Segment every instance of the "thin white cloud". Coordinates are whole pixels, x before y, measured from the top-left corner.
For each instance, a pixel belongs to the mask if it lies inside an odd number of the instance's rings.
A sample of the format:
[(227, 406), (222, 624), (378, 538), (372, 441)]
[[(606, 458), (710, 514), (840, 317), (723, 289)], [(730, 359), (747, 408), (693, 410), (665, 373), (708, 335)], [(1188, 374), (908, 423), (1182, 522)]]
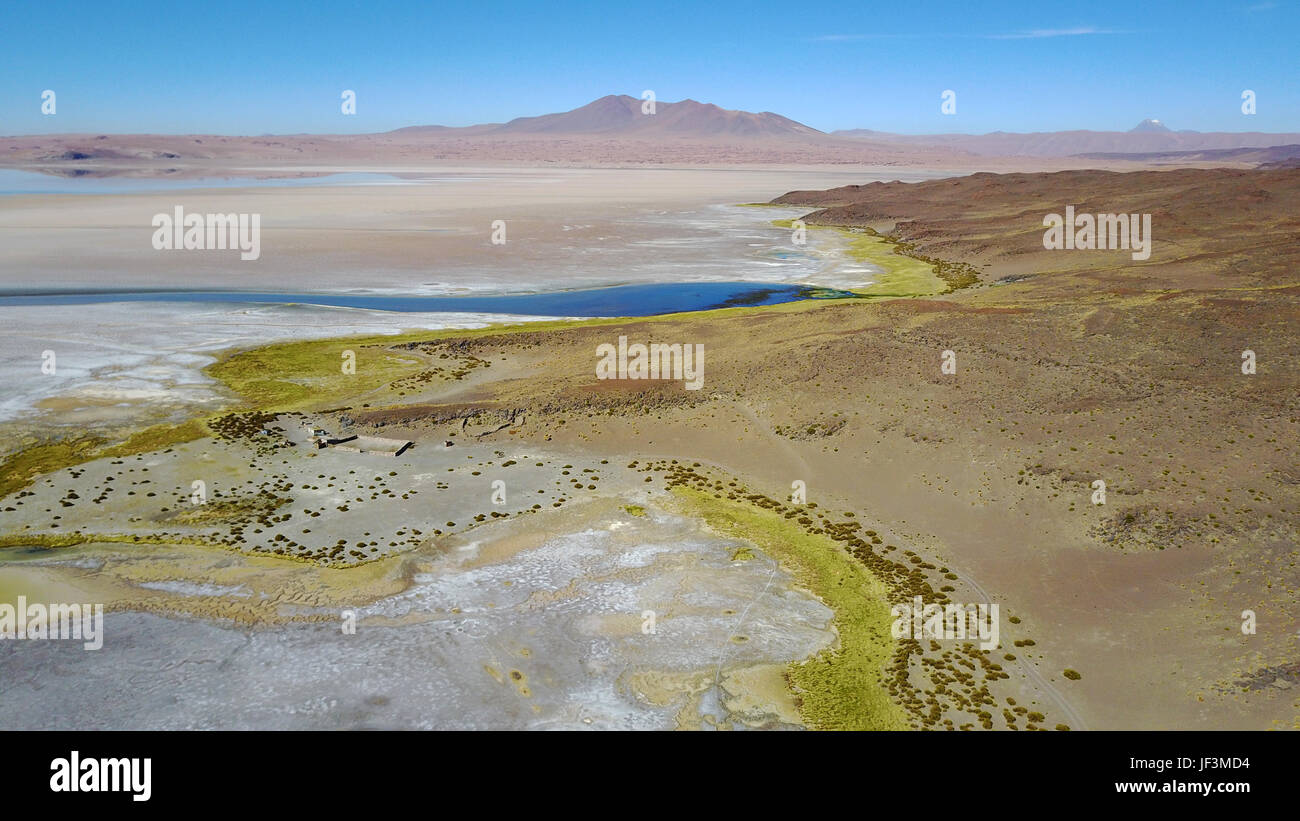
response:
[(1251, 5), (1247, 7), (1247, 11), (1252, 12), (1267, 11), (1276, 8), (1278, 3), (1269, 1), (1271, 2), (1263, 2)]
[(988, 39), (1036, 39), (1075, 36), (1124, 34), (1129, 32), (1101, 29), (1088, 26), (1065, 29), (1041, 29), (1022, 32), (1001, 34), (977, 35)]
[(1097, 28), (1090, 25), (1065, 29), (1040, 29), (1018, 32), (983, 34), (919, 34), (830, 34), (809, 38), (810, 42), (848, 42), (877, 39), (906, 38), (965, 38), (1007, 40), (1018, 39), (1035, 39), (1076, 36), (1128, 34), (1132, 32)]

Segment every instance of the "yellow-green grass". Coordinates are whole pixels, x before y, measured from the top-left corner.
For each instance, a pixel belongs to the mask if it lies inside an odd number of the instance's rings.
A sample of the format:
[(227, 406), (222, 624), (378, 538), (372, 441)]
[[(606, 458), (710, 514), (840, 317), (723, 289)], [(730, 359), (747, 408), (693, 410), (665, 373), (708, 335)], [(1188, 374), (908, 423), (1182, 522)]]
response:
[[(229, 353), (216, 363), (207, 367), (204, 372), (223, 383), (247, 405), (265, 411), (312, 410), (339, 406), (350, 399), (379, 390), (400, 378), (416, 374), (427, 365), (425, 360), (415, 354), (392, 350), (395, 346), (454, 338), (461, 339), (500, 334), (555, 330), (586, 324), (608, 324), (622, 320), (599, 319), (543, 321), (512, 325), (494, 325), (478, 329), (445, 329), (397, 334), (343, 337), (275, 343), (257, 348)], [(354, 373), (345, 373), (343, 368), (345, 351), (355, 354)]]
[(86, 533), (78, 532), (59, 534), (40, 533), (0, 535), (0, 548), (24, 546), (55, 549), (95, 543), (132, 544), (165, 544), (228, 548), (226, 544), (192, 536), (167, 536), (149, 533), (135, 534), (101, 533)]
[[(416, 374), (428, 364), (418, 356), (395, 350), (396, 346), (449, 339), (472, 339), (490, 336), (567, 330), (573, 328), (660, 322), (683, 319), (706, 320), (712, 316), (737, 316), (776, 312), (794, 312), (816, 308), (827, 300), (811, 299), (766, 306), (746, 306), (638, 317), (538, 321), (473, 329), (443, 329), (382, 336), (337, 337), (328, 339), (283, 342), (228, 354), (204, 371), (227, 386), (249, 407), (276, 412), (314, 410), (339, 407), (356, 398), (378, 391), (397, 379)], [(343, 351), (354, 351), (357, 361), (354, 374), (342, 373)]]
[(0, 465), (0, 499), (28, 485), (35, 477), (93, 459), (103, 440), (91, 437), (85, 437), (37, 444), (8, 456)]
[[(883, 270), (870, 285), (854, 289), (853, 293), (870, 298), (897, 298), (934, 295), (948, 291), (949, 285), (936, 273), (936, 266), (930, 262), (898, 253), (897, 243), (875, 233), (839, 227), (810, 225), (808, 230), (834, 231), (846, 241), (845, 253), (854, 261), (871, 264)], [(793, 229), (793, 219), (772, 220), (772, 225), (779, 228)]]
[(812, 534), (779, 514), (743, 502), (721, 499), (694, 489), (678, 487), (672, 490), (686, 512), (700, 516), (715, 531), (753, 542), (790, 572), (798, 584), (819, 597), (834, 613), (834, 625), (839, 637), (838, 647), (824, 651), (811, 659), (790, 664), (786, 675), (797, 697), (801, 716), (810, 727), (821, 729), (870, 730), (899, 730), (909, 728), (904, 711), (890, 699), (883, 678), (884, 667), (892, 655), (891, 618), (885, 586), (828, 537)]
[(856, 290), (855, 293), (879, 297), (935, 295), (949, 289), (948, 283), (939, 277), (933, 265), (927, 262), (897, 253), (896, 244), (878, 235), (837, 228), (848, 240), (847, 254), (857, 262), (865, 262), (883, 268), (884, 272), (868, 287)]
[(105, 447), (105, 441), (98, 437), (84, 437), (41, 443), (10, 455), (0, 463), (0, 498), (24, 488), (36, 477), (103, 457), (123, 457), (162, 449), (211, 435), (202, 419), (194, 418), (178, 424), (160, 424), (136, 432), (119, 444)]
[(121, 457), (159, 450), (210, 436), (211, 432), (203, 420), (198, 418), (193, 418), (177, 424), (159, 424), (134, 433), (118, 445), (107, 448), (95, 454), (95, 458), (104, 457)]
[(223, 382), (248, 403), (260, 409), (284, 411), (329, 406), (352, 396), (378, 389), (398, 378), (418, 370), (424, 360), (413, 354), (402, 354), (386, 349), (393, 339), (380, 337), (367, 340), (351, 338), (288, 342), (240, 352), (209, 366), (207, 373)]

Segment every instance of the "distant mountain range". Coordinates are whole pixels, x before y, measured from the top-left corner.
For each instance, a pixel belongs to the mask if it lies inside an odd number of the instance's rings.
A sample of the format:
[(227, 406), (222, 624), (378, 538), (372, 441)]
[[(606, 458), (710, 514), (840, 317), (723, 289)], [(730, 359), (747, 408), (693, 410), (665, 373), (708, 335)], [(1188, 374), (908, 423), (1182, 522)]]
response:
[(1158, 119), (1145, 119), (1127, 132), (1075, 131), (1016, 133), (907, 135), (864, 129), (842, 130), (826, 133), (772, 112), (755, 113), (728, 109), (688, 99), (678, 102), (657, 102), (654, 115), (642, 113), (643, 100), (626, 95), (609, 95), (570, 111), (512, 120), (506, 123), (455, 128), (428, 126), (400, 129), (394, 134), (413, 133), (492, 137), (535, 136), (679, 138), (709, 140), (728, 138), (773, 138), (822, 142), (847, 139), (970, 153), (982, 156), (1015, 157), (1058, 157), (1136, 154), (1144, 155), (1267, 147), (1300, 143), (1300, 133), (1220, 132), (1173, 131)]
[[(1158, 119), (1146, 119), (1127, 132), (1116, 132), (1081, 130), (1025, 133), (995, 132), (980, 135), (962, 134), (906, 135), (862, 129), (831, 131), (831, 136), (932, 148), (941, 147), (986, 156), (1015, 157), (1104, 157), (1116, 159), (1128, 154), (1127, 159), (1144, 160), (1154, 155), (1282, 146), (1300, 143), (1300, 133), (1222, 132), (1173, 131)], [(1183, 159), (1211, 159), (1188, 157)]]
[(352, 163), (365, 161), (409, 163), (485, 159), (558, 162), (703, 162), (908, 165), (937, 168), (999, 168), (1038, 163), (1073, 167), (1104, 159), (1108, 164), (1214, 162), (1241, 164), (1294, 163), (1300, 134), (1174, 132), (1157, 119), (1144, 120), (1128, 132), (1076, 131), (1021, 133), (906, 135), (863, 129), (823, 132), (776, 113), (731, 110), (689, 99), (676, 102), (656, 101), (653, 114), (643, 110), (643, 100), (627, 95), (609, 95), (569, 111), (464, 127), (425, 125), (369, 134), (227, 136), (221, 135), (115, 135), (69, 134), (0, 138), (0, 166), (35, 166), (50, 172), (77, 174), (89, 166), (155, 165), (165, 174), (200, 163)]
[(1077, 155), (1082, 158), (1111, 160), (1120, 159), (1149, 163), (1227, 162), (1238, 163), (1253, 163), (1262, 168), (1295, 167), (1300, 161), (1300, 143), (1276, 146), (1141, 153), (1125, 153), (1121, 154), (1099, 153)]
[(1300, 143), (1300, 133), (1282, 134), (1173, 131), (1158, 119), (1145, 119), (1127, 132), (1071, 131), (1027, 133), (996, 132), (980, 135), (961, 134), (907, 135), (864, 129), (843, 130), (826, 133), (772, 112), (755, 113), (728, 109), (692, 100), (656, 103), (654, 115), (642, 113), (643, 100), (626, 95), (609, 95), (570, 111), (512, 120), (506, 123), (455, 128), (428, 126), (400, 129), (393, 134), (413, 133), (501, 137), (514, 136), (629, 137), (707, 139), (734, 138), (770, 138), (818, 141), (849, 139), (956, 151), (985, 156), (1060, 157), (1135, 154), (1154, 154), (1267, 147)]
[(503, 124), (491, 124), (457, 128), (425, 126), (402, 129), (392, 133), (429, 132), (454, 132), (464, 135), (489, 135), (493, 136), (536, 135), (661, 136), (695, 138), (741, 137), (746, 138), (781, 137), (825, 137), (824, 133), (785, 117), (769, 112), (756, 113), (724, 109), (716, 105), (688, 99), (677, 102), (655, 102), (653, 114), (643, 112), (643, 100), (626, 95), (609, 95), (570, 111), (530, 117), (520, 117)]

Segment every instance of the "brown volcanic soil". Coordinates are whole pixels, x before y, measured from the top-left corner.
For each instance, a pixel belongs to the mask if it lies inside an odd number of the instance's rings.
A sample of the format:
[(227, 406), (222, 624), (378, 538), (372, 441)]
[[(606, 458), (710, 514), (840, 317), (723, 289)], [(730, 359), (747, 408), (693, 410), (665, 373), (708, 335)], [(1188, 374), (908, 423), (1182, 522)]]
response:
[[(885, 539), (953, 571), (953, 601), (982, 601), (985, 591), (1002, 606), (1002, 663), (1048, 681), (1061, 700), (1045, 706), (1049, 721), (1091, 728), (1259, 728), (1300, 726), (1300, 695), (1286, 678), (1261, 673), (1294, 664), (1300, 608), (1300, 470), (1296, 468), (1300, 342), (1300, 247), (1295, 244), (1300, 172), (1179, 171), (1150, 174), (1089, 173), (991, 176), (789, 194), (780, 200), (831, 205), (809, 221), (891, 227), (925, 253), (984, 266), (984, 283), (936, 298), (796, 304), (539, 332), (507, 332), (462, 340), (473, 356), (521, 363), (418, 408), (358, 415), (358, 423), (433, 435), (478, 402), (489, 416), (519, 410), (526, 422), (497, 436), (537, 437), (616, 458), (685, 458), (716, 467), (775, 499), (787, 498), (793, 480), (802, 480), (822, 510), (851, 512)], [(1156, 247), (1150, 262), (1134, 263), (1125, 252), (1044, 252), (1040, 215), (1068, 203), (1101, 211), (1148, 210), (1154, 214)], [(595, 347), (621, 335), (635, 341), (703, 343), (707, 352), (704, 390), (686, 392), (679, 383), (597, 382)], [(1258, 373), (1241, 374), (1241, 355), (1248, 348), (1258, 355)], [(957, 354), (957, 374), (940, 373), (944, 350)], [(1106, 504), (1092, 505), (1092, 482), (1106, 482)], [(1256, 613), (1258, 633), (1242, 634), (1242, 612)]]
[[(842, 187), (823, 191), (793, 191), (773, 200), (778, 203), (819, 207), (805, 219), (810, 224), (864, 226), (903, 237), (927, 255), (964, 260), (987, 267), (991, 278), (1062, 271), (1094, 271), (1111, 285), (1121, 282), (1132, 287), (1211, 287), (1285, 284), (1300, 232), (1300, 170), (1180, 169), (1142, 172), (1069, 171), (1047, 174), (978, 174), (911, 185), (894, 182)], [(1153, 245), (1150, 260), (1135, 262), (1127, 251), (1050, 251), (1043, 248), (1043, 215), (1064, 213), (1065, 206), (1074, 204), (1076, 213), (1152, 214)], [(1061, 280), (1058, 288), (1093, 287), (1097, 280), (1091, 275), (1074, 282)]]

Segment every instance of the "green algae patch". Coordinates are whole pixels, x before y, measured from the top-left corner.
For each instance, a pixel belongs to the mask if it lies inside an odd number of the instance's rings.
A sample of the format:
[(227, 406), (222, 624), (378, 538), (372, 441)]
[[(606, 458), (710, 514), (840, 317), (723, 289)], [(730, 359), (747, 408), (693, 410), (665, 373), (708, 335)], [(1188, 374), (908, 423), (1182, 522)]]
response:
[(0, 535), (0, 548), (15, 547), (32, 547), (48, 549), (56, 549), (97, 543), (114, 544), (185, 545), (190, 546), (228, 548), (224, 543), (193, 536), (172, 536), (153, 533), (132, 534), (110, 533), (86, 533), (78, 532), (59, 534), (40, 533)]
[(847, 253), (854, 261), (872, 264), (885, 270), (870, 286), (855, 290), (858, 294), (874, 296), (918, 296), (935, 295), (949, 290), (949, 284), (940, 277), (933, 263), (899, 253), (896, 244), (876, 234), (840, 229), (835, 229), (848, 239)]
[(838, 646), (789, 666), (786, 677), (799, 702), (800, 715), (811, 728), (837, 730), (901, 730), (909, 727), (904, 710), (890, 699), (884, 680), (884, 669), (894, 650), (886, 587), (832, 540), (823, 536), (811, 534), (779, 514), (684, 487), (671, 489), (689, 513), (700, 516), (716, 532), (750, 541), (782, 564), (801, 586), (815, 594), (834, 612), (833, 623), (839, 637)]
[(156, 425), (134, 433), (120, 444), (103, 450), (95, 454), (95, 458), (132, 456), (143, 453), (161, 450), (166, 448), (211, 436), (211, 432), (203, 420), (194, 418), (178, 424), (164, 424)]
[(638, 517), (646, 517), (646, 511), (644, 507), (640, 505), (630, 504), (624, 506), (624, 510), (630, 515)]
[(0, 463), (0, 498), (23, 489), (39, 476), (104, 457), (120, 458), (158, 450), (211, 435), (202, 419), (194, 418), (178, 424), (159, 424), (136, 432), (119, 444), (105, 447), (105, 440), (98, 437), (84, 437), (47, 442), (28, 447), (9, 456)]
[(398, 378), (418, 371), (424, 362), (421, 358), (411, 355), (400, 355), (385, 348), (392, 338), (367, 342), (354, 338), (299, 341), (271, 345), (237, 353), (205, 369), (207, 374), (221, 381), (248, 403), (261, 409), (282, 411), (327, 407), (353, 396), (379, 389)]
[[(846, 227), (808, 224), (807, 229), (835, 231), (847, 244), (843, 252), (855, 262), (870, 264), (882, 270), (870, 285), (853, 290), (854, 295), (870, 298), (902, 298), (920, 296), (933, 296), (977, 284), (980, 280), (976, 271), (971, 265), (933, 258), (920, 254), (912, 243), (905, 242), (895, 237), (883, 235), (869, 228)], [(779, 219), (770, 222), (775, 228), (793, 229), (793, 219)]]
[(101, 439), (87, 437), (78, 439), (57, 441), (35, 445), (13, 454), (0, 463), (0, 498), (22, 489), (38, 476), (88, 461), (97, 457), (97, 449), (103, 444)]

